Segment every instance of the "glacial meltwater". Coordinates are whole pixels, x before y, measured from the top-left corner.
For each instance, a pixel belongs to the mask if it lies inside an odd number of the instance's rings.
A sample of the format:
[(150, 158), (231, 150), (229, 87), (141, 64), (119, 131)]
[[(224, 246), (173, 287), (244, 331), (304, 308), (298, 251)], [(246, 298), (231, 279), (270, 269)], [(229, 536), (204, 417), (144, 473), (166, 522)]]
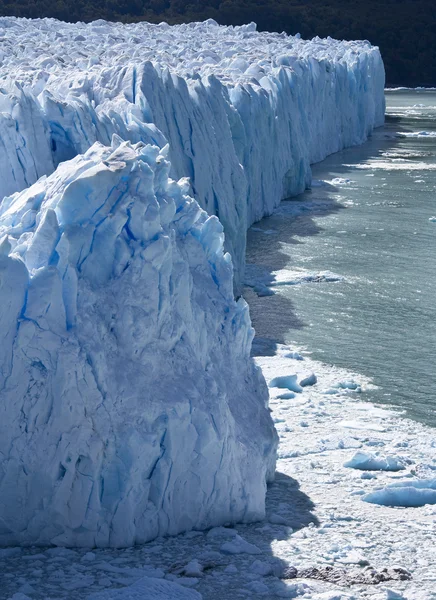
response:
[(408, 416), (436, 426), (436, 130), (436, 91), (397, 90), (386, 93), (386, 125), (375, 131), (367, 143), (335, 154), (313, 167), (313, 185), (311, 190), (292, 200), (283, 202), (274, 215), (259, 222), (249, 230), (247, 257), (247, 282), (253, 287), (245, 290), (262, 353), (273, 349), (275, 343), (286, 343), (310, 351), (313, 358), (355, 371), (371, 378), (377, 388), (370, 392), (370, 399), (404, 408)]

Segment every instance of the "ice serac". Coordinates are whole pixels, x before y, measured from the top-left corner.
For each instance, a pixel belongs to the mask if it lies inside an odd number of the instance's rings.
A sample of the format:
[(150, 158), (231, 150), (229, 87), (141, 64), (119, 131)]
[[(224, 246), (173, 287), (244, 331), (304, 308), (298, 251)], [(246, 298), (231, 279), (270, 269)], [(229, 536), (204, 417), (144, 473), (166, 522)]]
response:
[(282, 199), (302, 192), (311, 180), (310, 164), (344, 147), (363, 142), (373, 129), (384, 122), (384, 69), (379, 50), (366, 42), (351, 42), (315, 38), (307, 42), (298, 36), (257, 32), (255, 24), (224, 28), (211, 21), (173, 26), (142, 23), (126, 25), (103, 22), (69, 24), (47, 19), (35, 20), (0, 18), (2, 65), (0, 71), (0, 197), (28, 187), (42, 175), (52, 173), (59, 163), (87, 150), (96, 140), (107, 145), (113, 133), (134, 143), (141, 141), (162, 146), (169, 142), (173, 178), (190, 177), (193, 196), (209, 214), (217, 215), (225, 228), (225, 247), (232, 255), (237, 285), (243, 276), (247, 226), (273, 211)]
[(207, 215), (187, 193), (188, 183), (169, 179), (170, 164), (157, 146), (124, 142), (115, 136), (110, 147), (95, 142), (87, 152), (59, 165), (54, 174), (5, 199), (0, 207), (0, 546), (21, 544), (89, 546), (126, 546), (191, 529), (262, 518), (264, 511), (266, 481), (274, 475), (276, 435), (267, 405), (268, 397), (265, 381), (249, 355), (253, 333), (246, 302), (233, 298), (231, 257), (223, 251), (223, 229), (217, 217)]

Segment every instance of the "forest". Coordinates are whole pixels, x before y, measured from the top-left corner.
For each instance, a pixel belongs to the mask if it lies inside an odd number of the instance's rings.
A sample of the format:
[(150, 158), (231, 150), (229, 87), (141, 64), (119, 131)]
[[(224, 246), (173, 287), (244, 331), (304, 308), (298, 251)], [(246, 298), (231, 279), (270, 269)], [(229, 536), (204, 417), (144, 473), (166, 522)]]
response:
[(214, 18), (220, 24), (237, 25), (255, 21), (259, 30), (284, 31), (290, 34), (300, 33), (303, 38), (322, 37), (330, 36), (339, 39), (366, 39), (380, 48), (385, 63), (387, 86), (436, 86), (436, 0), (337, 0), (0, 0), (0, 16), (12, 16), (34, 18), (51, 17), (70, 22), (83, 21), (87, 22), (99, 19), (126, 22), (148, 21), (154, 23), (165, 21), (171, 24)]

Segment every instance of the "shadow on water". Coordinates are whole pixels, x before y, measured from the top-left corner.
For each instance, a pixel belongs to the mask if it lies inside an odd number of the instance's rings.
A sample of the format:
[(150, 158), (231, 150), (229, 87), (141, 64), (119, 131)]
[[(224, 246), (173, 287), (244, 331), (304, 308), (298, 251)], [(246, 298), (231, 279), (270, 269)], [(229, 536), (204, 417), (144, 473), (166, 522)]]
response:
[[(307, 326), (296, 313), (294, 303), (283, 294), (272, 292), (271, 287), (275, 281), (274, 272), (291, 268), (289, 246), (305, 243), (305, 238), (315, 236), (324, 230), (317, 222), (316, 217), (330, 215), (347, 208), (344, 203), (346, 191), (330, 183), (314, 181), (311, 189), (292, 199), (282, 201), (274, 213), (258, 222), (247, 231), (247, 256), (246, 286), (243, 294), (250, 307), (251, 318), (256, 334), (252, 350), (252, 356), (274, 355), (277, 345), (285, 343), (286, 334), (291, 330), (301, 329)], [(381, 157), (382, 153), (393, 149), (399, 144), (400, 138), (395, 134), (402, 129), (398, 125), (398, 118), (386, 116), (386, 125), (376, 130), (365, 144), (343, 150), (325, 159), (322, 164), (324, 172), (329, 169), (330, 162), (334, 178), (352, 179), (355, 165)], [(313, 166), (316, 178), (317, 165)]]
[[(277, 344), (286, 343), (284, 338), (289, 329), (302, 329), (306, 325), (297, 315), (292, 301), (282, 294), (268, 292), (272, 295), (265, 295), (265, 289), (269, 290), (275, 279), (274, 272), (290, 268), (288, 246), (304, 243), (304, 237), (318, 235), (323, 229), (316, 223), (315, 216), (332, 214), (346, 207), (331, 196), (338, 190), (333, 186), (325, 186), (322, 196), (318, 192), (318, 188), (306, 193), (294, 200), (284, 200), (273, 215), (262, 220), (249, 230), (247, 244), (247, 276), (246, 280), (249, 284), (244, 290), (244, 296), (249, 305), (252, 321), (256, 334), (252, 352), (254, 356), (265, 355), (274, 355)], [(329, 197), (326, 192), (327, 187), (331, 187)]]
[(320, 522), (314, 513), (315, 505), (308, 495), (301, 491), (298, 481), (287, 475), (280, 472), (276, 472), (275, 481), (269, 485), (266, 498), (266, 505), (267, 513), (273, 511), (280, 503), (285, 502), (289, 505), (289, 515), (288, 524), (295, 532), (311, 524), (318, 526)]

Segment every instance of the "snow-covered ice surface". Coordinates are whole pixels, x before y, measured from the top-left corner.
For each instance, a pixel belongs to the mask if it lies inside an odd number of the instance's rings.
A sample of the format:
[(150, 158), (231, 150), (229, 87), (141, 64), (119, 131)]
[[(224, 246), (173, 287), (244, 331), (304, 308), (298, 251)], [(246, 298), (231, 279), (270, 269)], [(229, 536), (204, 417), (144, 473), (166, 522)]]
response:
[[(434, 600), (436, 596), (436, 549), (434, 545), (436, 506), (429, 503), (418, 508), (388, 507), (362, 501), (365, 496), (395, 484), (398, 491), (406, 487), (434, 492), (436, 462), (434, 430), (404, 418), (393, 410), (371, 405), (371, 384), (361, 377), (314, 361), (305, 352), (292, 356), (296, 349), (279, 345), (275, 356), (257, 356), (256, 361), (262, 368), (268, 382), (285, 374), (295, 374), (300, 382), (309, 371), (317, 375), (317, 382), (288, 399), (280, 399), (280, 388), (270, 388), (272, 413), (280, 438), (277, 478), (268, 488), (266, 520), (258, 523), (214, 528), (205, 532), (195, 531), (128, 549), (77, 549), (11, 548), (0, 550), (0, 570), (4, 583), (0, 595), (2, 599), (24, 600), (19, 591), (36, 600), (66, 598), (97, 600), (126, 600), (130, 599), (167, 600), (183, 597), (168, 589), (165, 595), (157, 595), (158, 581), (174, 582), (184, 586), (187, 593), (197, 591), (204, 600), (300, 598), (314, 600), (386, 600), (397, 598), (412, 600)], [(400, 457), (406, 468), (399, 472), (368, 472), (343, 467), (358, 452)], [(156, 581), (142, 597), (133, 594), (145, 576)], [(354, 380), (360, 386), (354, 390), (337, 385)], [(341, 425), (343, 421), (362, 425), (360, 429), (350, 429)], [(255, 346), (257, 353), (262, 351), (261, 339)], [(336, 394), (325, 393), (335, 388)]]
[(33, 20), (0, 17), (0, 197), (30, 186), (41, 176), (51, 174), (60, 162), (86, 151), (97, 140), (108, 146), (113, 132), (132, 142), (148, 142), (162, 146), (169, 141), (173, 178), (190, 177), (194, 197), (208, 213), (218, 215), (226, 232), (226, 248), (232, 254), (237, 284), (241, 281), (245, 257), (246, 227), (266, 214), (271, 214), (282, 198), (301, 192), (311, 183), (310, 164), (344, 147), (363, 142), (374, 127), (384, 123), (384, 70), (379, 50), (366, 42), (349, 42), (315, 38), (309, 42), (286, 34), (257, 33), (255, 23), (239, 27), (220, 27), (213, 21), (173, 26), (142, 23), (125, 25), (103, 22), (69, 24), (49, 19)]
[(130, 546), (165, 534), (260, 518), (264, 515), (266, 479), (274, 475), (276, 436), (267, 405), (268, 391), (261, 373), (250, 356), (253, 333), (245, 300), (234, 301), (231, 257), (223, 251), (223, 230), (218, 218), (205, 213), (187, 193), (186, 181), (171, 181), (164, 149), (140, 143), (133, 145), (115, 137), (110, 148), (96, 143), (86, 153), (60, 165), (52, 175), (6, 199), (0, 206), (0, 397), (0, 545), (27, 544), (81, 546)]

